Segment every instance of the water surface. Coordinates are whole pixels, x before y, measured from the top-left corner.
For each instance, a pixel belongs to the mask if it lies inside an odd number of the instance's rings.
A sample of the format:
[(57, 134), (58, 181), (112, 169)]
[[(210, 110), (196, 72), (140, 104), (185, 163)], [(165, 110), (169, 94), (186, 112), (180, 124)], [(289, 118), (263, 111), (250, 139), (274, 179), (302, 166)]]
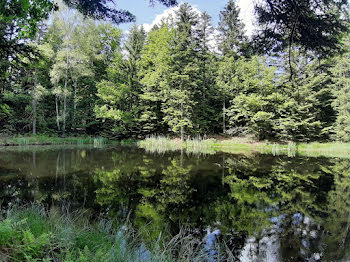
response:
[(204, 239), (208, 232), (221, 232), (216, 237), (216, 241), (225, 242), (238, 261), (350, 261), (350, 160), (337, 158), (316, 158), (277, 156), (253, 153), (241, 154), (187, 154), (183, 152), (172, 152), (160, 154), (146, 152), (136, 147), (109, 146), (102, 148), (96, 148), (92, 146), (29, 146), (0, 148), (0, 196), (3, 213), (13, 205), (34, 202), (43, 204), (48, 208), (55, 206), (84, 209), (94, 216), (101, 215), (122, 221), (128, 220), (137, 228), (147, 227), (149, 239), (157, 238), (160, 232), (171, 235), (177, 234), (180, 228), (185, 228), (189, 234)]

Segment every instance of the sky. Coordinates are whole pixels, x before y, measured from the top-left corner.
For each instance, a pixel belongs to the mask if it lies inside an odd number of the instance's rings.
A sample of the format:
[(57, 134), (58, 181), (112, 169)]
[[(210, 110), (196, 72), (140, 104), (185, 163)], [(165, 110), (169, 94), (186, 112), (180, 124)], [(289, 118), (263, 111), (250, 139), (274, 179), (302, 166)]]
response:
[[(169, 12), (168, 8), (163, 5), (159, 3), (155, 3), (153, 7), (149, 5), (149, 0), (116, 0), (117, 6), (118, 8), (127, 10), (134, 14), (137, 20), (136, 23), (139, 24), (143, 24), (147, 27), (160, 20), (163, 15)], [(222, 9), (227, 5), (228, 0), (187, 0), (187, 2), (197, 9), (203, 12), (205, 11), (211, 15), (214, 26), (217, 26), (219, 19), (219, 14)], [(246, 26), (247, 35), (251, 35), (253, 28), (253, 12), (254, 0), (236, 0), (237, 5), (241, 8), (241, 14), (240, 16)], [(131, 24), (123, 24), (119, 26), (123, 31), (127, 31)], [(185, 1), (179, 1), (181, 3)]]

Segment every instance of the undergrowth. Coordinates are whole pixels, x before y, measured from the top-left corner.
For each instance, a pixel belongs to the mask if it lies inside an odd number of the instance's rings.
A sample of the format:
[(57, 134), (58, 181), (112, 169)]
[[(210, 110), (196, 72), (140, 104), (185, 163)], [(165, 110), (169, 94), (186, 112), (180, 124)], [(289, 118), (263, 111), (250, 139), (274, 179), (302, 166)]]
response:
[[(176, 236), (169, 238), (163, 238), (161, 233), (157, 239), (144, 243), (142, 239), (130, 225), (117, 226), (110, 221), (100, 219), (93, 223), (80, 212), (62, 214), (61, 209), (53, 208), (48, 211), (41, 206), (33, 205), (33, 206), (13, 208), (7, 212), (6, 216), (0, 220), (0, 255), (1, 261), (63, 261), (67, 262), (88, 261), (114, 261), (147, 262), (152, 261), (167, 262), (178, 261), (182, 262), (197, 261), (227, 261), (230, 256), (230, 251), (226, 248), (215, 246), (215, 260), (208, 253), (204, 246), (203, 241), (182, 230)], [(142, 232), (148, 231), (146, 225)]]

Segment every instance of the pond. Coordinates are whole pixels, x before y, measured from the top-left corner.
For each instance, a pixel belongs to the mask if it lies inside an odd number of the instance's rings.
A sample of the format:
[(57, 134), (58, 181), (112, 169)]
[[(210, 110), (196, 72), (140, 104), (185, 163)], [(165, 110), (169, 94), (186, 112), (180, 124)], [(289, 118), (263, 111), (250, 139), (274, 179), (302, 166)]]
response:
[(39, 203), (47, 207), (58, 206), (87, 210), (93, 216), (102, 216), (123, 221), (127, 220), (137, 229), (147, 226), (150, 238), (157, 238), (162, 230), (163, 234), (176, 235), (182, 227), (190, 234), (202, 239), (209, 235), (216, 235), (213, 241), (223, 241), (232, 252), (238, 261), (350, 261), (350, 159), (342, 158), (317, 158), (278, 156), (248, 152), (244, 154), (217, 153), (213, 154), (188, 154), (181, 152), (152, 153), (133, 146), (107, 146), (103, 147), (83, 146), (30, 146), (26, 147), (9, 147), (0, 149), (0, 195), (2, 212), (14, 205), (22, 205), (29, 202)]

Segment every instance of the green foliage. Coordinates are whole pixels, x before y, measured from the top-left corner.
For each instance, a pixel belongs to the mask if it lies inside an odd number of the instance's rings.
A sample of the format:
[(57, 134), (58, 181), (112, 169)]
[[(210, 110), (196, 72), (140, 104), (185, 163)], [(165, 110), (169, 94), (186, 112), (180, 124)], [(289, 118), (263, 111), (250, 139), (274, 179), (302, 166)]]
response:
[(333, 97), (331, 93), (331, 84), (327, 70), (327, 66), (318, 64), (320, 63), (316, 60), (307, 61), (307, 57), (301, 57), (298, 63), (294, 64), (298, 72), (291, 81), (287, 82), (282, 90), (281, 94), (286, 98), (281, 104), (279, 112), (280, 116), (280, 120), (276, 128), (283, 139), (305, 141), (328, 138), (329, 132), (329, 128), (334, 121), (335, 115), (331, 105)]
[(244, 32), (244, 25), (239, 18), (239, 14), (240, 10), (236, 5), (236, 4), (233, 0), (229, 0), (227, 4), (224, 9), (220, 13), (220, 20), (219, 24), (218, 29), (220, 33), (219, 39), (220, 44), (219, 48), (222, 53), (225, 57), (237, 57), (241, 55), (248, 55), (248, 40)]
[[(333, 106), (336, 111), (338, 115), (334, 127), (335, 138), (341, 141), (348, 142), (350, 141), (350, 112), (349, 110), (350, 106), (349, 102), (350, 88), (350, 54), (349, 52), (340, 57), (335, 58), (335, 64), (332, 69), (332, 75), (334, 83), (333, 87), (334, 87), (333, 91), (335, 98), (333, 102)], [(344, 41), (346, 47), (350, 47), (350, 37), (348, 36)]]
[(233, 90), (236, 95), (231, 101), (231, 106), (228, 113), (230, 124), (232, 127), (241, 128), (246, 127), (248, 132), (254, 134), (259, 139), (264, 139), (273, 136), (273, 125), (275, 106), (273, 93), (274, 91), (274, 76), (275, 68), (266, 66), (262, 58), (254, 57), (248, 61), (242, 59), (235, 62), (235, 71), (230, 82), (232, 82)]
[(134, 24), (133, 28), (129, 34), (125, 47), (127, 52), (127, 58), (124, 59), (120, 49), (116, 49), (114, 54), (114, 59), (107, 69), (107, 79), (100, 82), (97, 87), (99, 92), (97, 94), (100, 99), (99, 104), (95, 106), (96, 117), (111, 121), (113, 126), (111, 132), (118, 137), (126, 137), (131, 136), (138, 131), (137, 120), (138, 120), (139, 110), (138, 103), (139, 105), (140, 85), (138, 75), (139, 67), (138, 69), (137, 63), (140, 58), (141, 53), (145, 39), (145, 33), (143, 28), (139, 29)]
[(145, 134), (153, 133), (161, 130), (162, 128), (161, 121), (162, 123), (162, 112), (161, 110), (163, 98), (163, 89), (166, 84), (165, 80), (168, 73), (168, 67), (170, 62), (169, 58), (171, 50), (170, 47), (170, 40), (172, 39), (174, 31), (169, 29), (166, 25), (156, 30), (152, 30), (149, 34), (146, 40), (146, 44), (142, 52), (142, 58), (139, 62), (140, 70), (139, 74), (140, 76), (142, 87), (140, 97), (141, 102), (140, 107), (141, 111), (139, 121), (142, 126), (142, 129)]
[[(347, 87), (347, 53), (335, 61), (324, 60), (320, 54), (339, 52), (341, 32), (345, 32), (346, 22), (340, 17), (343, 0), (338, 3), (321, 1), (319, 15), (315, 10), (315, 1), (311, 1), (303, 14), (295, 15), (295, 7), (306, 7), (298, 0), (295, 4), (270, 2), (272, 6), (258, 5), (259, 23), (270, 25), (276, 23), (279, 11), (292, 11), (280, 19), (275, 28), (279, 34), (265, 34), (271, 45), (268, 51), (279, 50), (263, 57), (253, 56), (251, 44), (244, 32), (244, 26), (239, 18), (239, 10), (234, 1), (230, 0), (220, 14), (220, 21), (216, 32), (208, 13), (198, 13), (188, 4), (181, 4), (174, 17), (168, 17), (149, 32), (134, 24), (126, 36), (111, 23), (101, 23), (85, 18), (76, 11), (60, 4), (60, 11), (53, 13), (49, 23), (40, 22), (56, 7), (52, 2), (43, 0), (35, 4), (30, 1), (7, 1), (1, 14), (5, 24), (0, 32), (3, 36), (2, 41), (10, 41), (11, 25), (15, 23), (19, 32), (11, 44), (18, 46), (11, 51), (0, 51), (1, 82), (0, 93), (0, 134), (7, 135), (37, 133), (60, 135), (78, 135), (83, 134), (121, 139), (137, 139), (152, 135), (175, 135), (184, 138), (223, 133), (232, 136), (253, 136), (258, 140), (307, 141), (334, 139), (348, 142), (348, 105), (346, 101)], [(77, 9), (84, 14), (97, 19), (106, 18), (119, 21), (132, 16), (127, 12), (108, 7), (108, 1), (67, 1), (68, 5)], [(302, 26), (302, 18), (310, 22), (320, 21), (320, 31), (311, 31), (312, 35), (323, 41), (315, 41), (305, 37), (307, 29)], [(329, 30), (329, 25), (320, 14), (335, 19), (335, 28)], [(177, 1), (158, 1), (168, 6)], [(291, 24), (296, 21), (295, 32), (291, 32)], [(24, 17), (30, 21), (27, 27)], [(16, 2), (21, 9), (15, 8)], [(313, 52), (306, 52), (305, 47)]]
[(173, 38), (170, 43), (172, 47), (169, 59), (170, 58), (171, 63), (169, 64), (168, 71), (164, 88), (164, 98), (162, 106), (162, 111), (164, 114), (164, 120), (167, 124), (172, 132), (180, 134), (183, 141), (184, 134), (193, 128), (193, 109), (197, 103), (194, 96), (196, 91), (198, 90), (198, 78), (199, 68), (196, 64), (195, 39), (193, 27), (198, 24), (198, 17), (189, 4), (182, 4), (176, 14), (178, 19), (177, 24)]
[[(96, 224), (91, 223), (87, 223), (83, 226), (76, 222), (77, 220), (69, 214), (59, 214), (55, 212), (46, 215), (41, 208), (35, 207), (27, 207), (20, 210), (13, 210), (6, 219), (0, 221), (0, 232), (5, 232), (0, 237), (2, 247), (6, 247), (6, 253), (0, 253), (4, 259), (11, 258), (22, 261), (59, 261), (72, 262), (78, 261), (82, 262), (97, 261), (201, 261), (205, 253), (200, 241), (193, 236), (187, 235), (185, 231), (180, 231), (179, 234), (165, 242), (161, 239), (161, 235), (152, 243), (146, 246), (134, 232), (125, 225), (118, 230), (114, 230), (111, 223), (102, 221)], [(44, 231), (34, 233), (31, 224), (33, 219), (39, 219), (40, 223), (45, 227)], [(80, 220), (84, 214), (79, 214)], [(26, 219), (19, 220), (22, 216)]]
[(344, 33), (349, 32), (348, 24), (349, 20), (348, 11), (348, 2), (345, 0), (337, 1), (321, 0), (307, 0), (287, 1), (271, 0), (259, 3), (256, 8), (258, 16), (258, 21), (262, 28), (256, 37), (258, 42), (257, 48), (266, 51), (268, 50), (281, 51), (287, 48), (292, 48), (295, 44), (306, 50), (313, 51), (322, 56), (335, 55), (342, 47), (339, 41)]

